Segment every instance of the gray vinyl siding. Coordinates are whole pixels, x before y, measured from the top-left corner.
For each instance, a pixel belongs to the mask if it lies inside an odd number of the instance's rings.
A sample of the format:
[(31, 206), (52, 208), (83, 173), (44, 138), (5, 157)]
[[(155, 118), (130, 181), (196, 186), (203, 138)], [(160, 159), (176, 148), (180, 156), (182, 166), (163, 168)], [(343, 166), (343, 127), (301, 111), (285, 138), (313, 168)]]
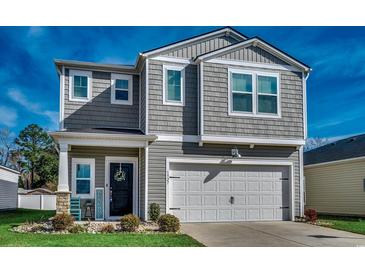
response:
[[(232, 116), (228, 115), (228, 68), (240, 68), (236, 66), (229, 66), (224, 64), (204, 63), (204, 71), (203, 75), (204, 81), (204, 105), (203, 109), (204, 113), (203, 117), (204, 121), (204, 135), (231, 136), (252, 136), (274, 138), (284, 138), (301, 139), (304, 137), (303, 126), (303, 101), (302, 76), (300, 72), (282, 71), (273, 71), (280, 74), (280, 89), (281, 111), (282, 117), (278, 119)], [(272, 70), (262, 70), (264, 71), (273, 72)]]
[(17, 207), (17, 200), (18, 184), (16, 183), (0, 179), (0, 211), (3, 210), (7, 210), (16, 209)]
[[(124, 148), (102, 147), (96, 147), (76, 146), (72, 146), (71, 150), (68, 154), (68, 158), (69, 186), (72, 191), (72, 158), (90, 158), (95, 159), (95, 187), (105, 188), (105, 156), (128, 157), (138, 157), (139, 153), (138, 148)], [(85, 211), (85, 201), (90, 200), (94, 204), (94, 199), (81, 199), (82, 217), (84, 217)], [(92, 210), (95, 210), (93, 205)]]
[(89, 102), (77, 102), (69, 100), (69, 93), (70, 89), (69, 84), (69, 70), (67, 69), (65, 73), (64, 116), (64, 128), (69, 129), (96, 128), (124, 128), (139, 129), (139, 75), (133, 75), (133, 105), (129, 105), (111, 104), (111, 73), (95, 71), (92, 72), (92, 100)]
[(226, 59), (238, 61), (243, 61), (261, 63), (277, 64), (288, 65), (287, 63), (276, 57), (270, 53), (258, 47), (250, 46), (250, 47), (238, 49), (239, 50), (234, 50), (227, 53), (217, 58), (222, 59)]
[(146, 133), (146, 67), (144, 64), (141, 74), (141, 99), (140, 97), (141, 102), (140, 107), (141, 107), (140, 114), (140, 128), (142, 132)]
[(313, 167), (305, 167), (304, 171), (306, 190), (306, 207), (315, 209), (321, 213), (344, 215), (358, 215), (365, 216), (365, 193), (364, 189), (365, 169), (365, 159), (356, 161), (332, 164)]
[[(149, 152), (149, 158), (148, 199), (149, 204), (154, 202), (159, 204), (162, 212), (165, 212), (166, 204), (166, 157), (223, 157), (230, 157), (231, 153), (232, 145), (205, 144), (201, 147), (196, 143), (161, 142), (157, 142), (150, 145)], [(247, 157), (252, 157), (264, 159), (274, 159), (287, 160), (294, 163), (294, 181), (295, 203), (295, 215), (299, 215), (300, 206), (299, 173), (299, 151), (294, 148), (276, 147), (265, 147), (263, 146), (250, 149), (246, 146), (237, 146), (241, 154)]]
[[(163, 62), (151, 60), (149, 62), (149, 133), (155, 133), (192, 135), (196, 135), (198, 132), (197, 128), (198, 124), (197, 106), (198, 102), (197, 65), (187, 65), (185, 69), (185, 106), (181, 106), (163, 105)], [(164, 64), (175, 65), (172, 63), (166, 63)]]
[(143, 219), (145, 212), (145, 150), (142, 148), (140, 149), (139, 158), (139, 199), (140, 211), (140, 215)]
[(163, 53), (162, 54), (166, 56), (181, 58), (185, 58), (189, 59), (194, 58), (199, 55), (219, 49), (230, 45), (238, 42), (237, 40), (229, 36), (220, 35), (219, 37), (212, 37), (208, 39), (200, 40), (174, 49)]

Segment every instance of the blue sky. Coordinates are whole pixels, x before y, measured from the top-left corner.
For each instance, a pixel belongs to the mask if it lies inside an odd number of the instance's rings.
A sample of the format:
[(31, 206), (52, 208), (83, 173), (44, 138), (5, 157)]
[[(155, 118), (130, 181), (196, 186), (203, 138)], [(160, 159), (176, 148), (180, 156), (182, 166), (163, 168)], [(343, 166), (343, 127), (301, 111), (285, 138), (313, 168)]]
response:
[[(15, 134), (30, 123), (37, 123), (49, 130), (58, 129), (59, 85), (53, 59), (68, 59), (108, 63), (127, 64), (134, 64), (138, 53), (156, 47), (215, 29), (215, 27), (0, 27), (0, 127), (9, 127)], [(331, 138), (361, 133), (365, 131), (365, 27), (234, 27), (247, 36), (259, 36), (307, 64), (311, 66), (313, 70), (309, 78), (307, 86), (308, 114), (308, 132), (310, 137), (326, 137)]]

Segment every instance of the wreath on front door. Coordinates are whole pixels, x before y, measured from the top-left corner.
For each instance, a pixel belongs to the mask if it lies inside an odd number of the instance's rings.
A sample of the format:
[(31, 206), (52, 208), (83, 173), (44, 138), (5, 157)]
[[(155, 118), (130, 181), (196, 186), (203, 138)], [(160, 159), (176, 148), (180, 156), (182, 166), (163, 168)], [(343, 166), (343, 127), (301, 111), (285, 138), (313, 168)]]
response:
[(120, 163), (119, 171), (115, 172), (114, 176), (114, 180), (118, 182), (125, 182), (126, 180), (126, 175), (125, 170), (124, 172), (121, 168), (121, 164)]

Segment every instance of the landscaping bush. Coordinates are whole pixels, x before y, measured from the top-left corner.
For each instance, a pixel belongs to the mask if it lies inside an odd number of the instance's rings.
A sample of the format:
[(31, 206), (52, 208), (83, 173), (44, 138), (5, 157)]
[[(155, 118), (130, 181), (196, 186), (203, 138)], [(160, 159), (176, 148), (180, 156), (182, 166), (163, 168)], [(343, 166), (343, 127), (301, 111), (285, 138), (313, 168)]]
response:
[(71, 233), (75, 233), (75, 234), (79, 233), (83, 233), (86, 232), (86, 228), (83, 226), (79, 224), (76, 224), (68, 228), (68, 231)]
[(312, 209), (308, 208), (307, 210), (306, 208), (304, 214), (307, 222), (314, 223), (316, 222), (318, 218), (317, 213), (318, 212), (314, 209)]
[(111, 224), (107, 224), (103, 225), (100, 229), (100, 232), (103, 233), (113, 233), (115, 230), (114, 226)]
[(166, 215), (162, 215), (158, 220), (159, 230), (163, 232), (178, 232), (180, 229), (180, 223), (179, 219), (175, 216), (170, 214), (164, 214)]
[(140, 220), (137, 215), (129, 214), (127, 215), (122, 216), (120, 221), (121, 229), (122, 231), (133, 232), (137, 230), (140, 224)]
[(150, 203), (149, 212), (149, 217), (151, 221), (156, 222), (158, 219), (160, 215), (160, 206), (156, 203), (152, 203), (151, 205)]
[(56, 231), (65, 230), (72, 226), (74, 223), (74, 219), (72, 215), (65, 213), (61, 213), (63, 214), (57, 214), (54, 218), (53, 216), (52, 223), (53, 227)]

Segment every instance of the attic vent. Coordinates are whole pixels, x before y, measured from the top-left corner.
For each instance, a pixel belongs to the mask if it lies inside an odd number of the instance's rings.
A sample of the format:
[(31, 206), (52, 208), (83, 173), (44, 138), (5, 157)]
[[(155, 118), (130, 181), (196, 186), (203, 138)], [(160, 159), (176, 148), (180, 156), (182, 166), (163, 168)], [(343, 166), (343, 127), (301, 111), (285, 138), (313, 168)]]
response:
[(335, 146), (337, 144), (335, 143), (331, 143), (331, 146)]
[(356, 139), (356, 137), (352, 137), (354, 138), (349, 139), (348, 143), (349, 141), (349, 143), (355, 141)]

